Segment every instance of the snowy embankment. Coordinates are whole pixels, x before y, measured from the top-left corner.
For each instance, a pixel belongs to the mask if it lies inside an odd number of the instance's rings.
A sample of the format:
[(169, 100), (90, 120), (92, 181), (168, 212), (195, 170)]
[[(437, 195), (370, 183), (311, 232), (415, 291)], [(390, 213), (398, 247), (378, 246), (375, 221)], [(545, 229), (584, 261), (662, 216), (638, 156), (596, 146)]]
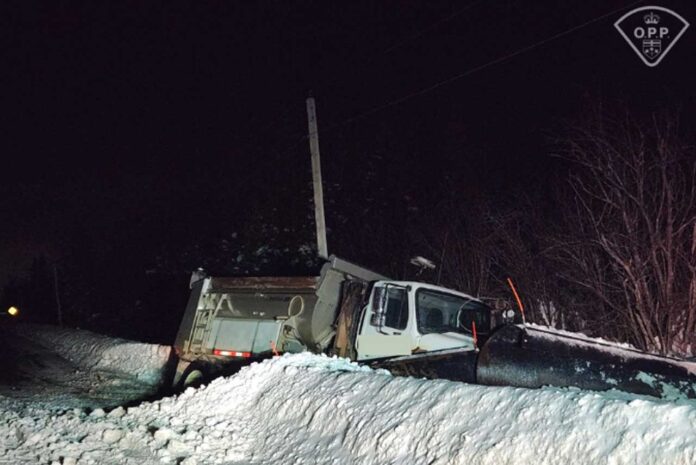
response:
[(0, 409), (8, 409), (8, 403), (16, 409), (26, 406), (56, 410), (78, 407), (113, 407), (152, 397), (167, 382), (172, 354), (171, 347), (142, 343), (99, 335), (88, 331), (31, 325), (14, 325), (10, 327), (0, 327), (0, 338), (3, 342), (4, 351), (0, 356)]
[(598, 393), (575, 390), (499, 388), (440, 381), (394, 377), (382, 371), (375, 371), (338, 359), (303, 354), (284, 357), (254, 365), (229, 378), (221, 378), (198, 390), (190, 389), (179, 396), (112, 412), (72, 410), (56, 415), (38, 409), (21, 415), (7, 410), (0, 417), (0, 463), (51, 463), (134, 464), (176, 463), (186, 464), (445, 464), (538, 465), (649, 464), (690, 465), (696, 463), (696, 404), (692, 401), (669, 402), (617, 393)]
[(15, 333), (49, 349), (71, 362), (80, 369), (91, 371), (99, 370), (107, 372), (111, 371), (129, 375), (142, 382), (155, 385), (162, 383), (163, 368), (170, 356), (172, 350), (170, 346), (142, 343), (119, 338), (105, 336), (84, 330), (59, 328), (51, 326), (27, 325), (19, 325), (14, 328)]

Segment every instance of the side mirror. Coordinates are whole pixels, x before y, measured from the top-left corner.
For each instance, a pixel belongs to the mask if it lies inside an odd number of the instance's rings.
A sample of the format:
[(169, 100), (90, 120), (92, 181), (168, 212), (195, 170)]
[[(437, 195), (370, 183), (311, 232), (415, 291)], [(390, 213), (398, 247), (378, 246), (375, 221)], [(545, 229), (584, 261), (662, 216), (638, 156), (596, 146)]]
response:
[(386, 287), (373, 287), (372, 306), (372, 313), (370, 321), (370, 325), (380, 328), (384, 326), (386, 313), (386, 303), (387, 291)]

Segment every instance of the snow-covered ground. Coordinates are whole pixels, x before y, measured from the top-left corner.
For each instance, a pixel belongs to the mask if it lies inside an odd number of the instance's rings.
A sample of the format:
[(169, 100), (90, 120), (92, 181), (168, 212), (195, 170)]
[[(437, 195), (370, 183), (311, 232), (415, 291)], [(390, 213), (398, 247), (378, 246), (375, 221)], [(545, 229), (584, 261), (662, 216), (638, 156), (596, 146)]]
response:
[(394, 377), (383, 371), (376, 371), (339, 359), (302, 354), (288, 355), (245, 368), (235, 376), (217, 379), (207, 386), (153, 402), (106, 411), (73, 409), (57, 412), (38, 406), (14, 412), (8, 399), (0, 413), (0, 464), (58, 463), (63, 464), (227, 464), (489, 464), (493, 465), (532, 464), (693, 465), (696, 461), (696, 401), (671, 402), (619, 393), (598, 393), (567, 389), (534, 390), (478, 386), (442, 381)]
[(0, 356), (0, 409), (5, 404), (8, 398), (13, 400), (15, 407), (19, 404), (56, 410), (77, 407), (113, 407), (146, 398), (156, 393), (166, 380), (168, 365), (172, 351), (170, 347), (136, 342), (104, 336), (87, 331), (35, 325), (14, 325), (10, 328), (0, 328), (3, 352)]

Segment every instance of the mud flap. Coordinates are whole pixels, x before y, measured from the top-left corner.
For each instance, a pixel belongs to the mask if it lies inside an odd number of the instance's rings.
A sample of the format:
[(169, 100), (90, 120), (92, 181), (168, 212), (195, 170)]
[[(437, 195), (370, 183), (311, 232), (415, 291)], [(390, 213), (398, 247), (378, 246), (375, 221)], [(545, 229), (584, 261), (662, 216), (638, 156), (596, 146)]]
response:
[(545, 386), (570, 387), (600, 391), (615, 389), (627, 392), (665, 398), (696, 398), (696, 375), (693, 368), (694, 364), (676, 359), (649, 354), (640, 351), (537, 328), (510, 325), (501, 328), (492, 335), (480, 352), (476, 370), (476, 379), (480, 384), (534, 388)]

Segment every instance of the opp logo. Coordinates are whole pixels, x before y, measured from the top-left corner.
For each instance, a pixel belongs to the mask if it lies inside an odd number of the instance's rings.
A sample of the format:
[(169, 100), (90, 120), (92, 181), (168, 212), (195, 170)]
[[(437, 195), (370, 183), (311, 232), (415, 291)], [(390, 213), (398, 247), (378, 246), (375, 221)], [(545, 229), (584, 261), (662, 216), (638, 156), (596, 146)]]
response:
[(685, 19), (673, 11), (659, 6), (648, 6), (635, 9), (622, 16), (614, 25), (631, 47), (646, 65), (650, 67), (656, 67), (688, 28), (689, 24)]

